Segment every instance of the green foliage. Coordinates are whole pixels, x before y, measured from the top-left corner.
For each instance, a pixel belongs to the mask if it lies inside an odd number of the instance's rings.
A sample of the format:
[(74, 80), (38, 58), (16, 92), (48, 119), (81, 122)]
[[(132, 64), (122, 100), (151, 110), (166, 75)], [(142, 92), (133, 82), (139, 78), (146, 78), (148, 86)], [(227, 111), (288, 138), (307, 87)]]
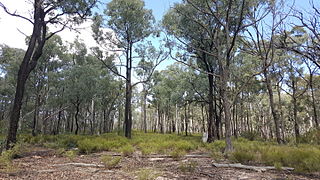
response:
[(185, 172), (183, 173), (188, 172), (194, 172), (196, 169), (198, 165), (199, 164), (195, 161), (189, 161), (185, 162), (181, 162), (178, 167), (180, 171)]
[(302, 136), (300, 140), (302, 144), (303, 143), (306, 143), (311, 144), (320, 145), (320, 129), (314, 129), (308, 132), (304, 135)]
[[(136, 150), (140, 150), (144, 156), (154, 153), (158, 153), (171, 155), (174, 159), (179, 159), (187, 153), (191, 151), (205, 149), (209, 151), (214, 159), (215, 160), (221, 160), (225, 158), (228, 158), (233, 161), (248, 164), (262, 164), (279, 167), (285, 166), (295, 168), (295, 171), (300, 172), (314, 172), (320, 170), (320, 145), (294, 144), (284, 145), (280, 146), (274, 142), (250, 141), (248, 139), (242, 138), (234, 139), (234, 145), (235, 151), (229, 154), (223, 154), (225, 146), (225, 141), (217, 140), (212, 143), (207, 144), (201, 143), (201, 135), (185, 136), (181, 136), (173, 134), (142, 133), (133, 131), (133, 138), (129, 140), (114, 133), (110, 133), (97, 136), (63, 135), (59, 135), (53, 136), (45, 135), (33, 137), (26, 135), (21, 135), (19, 139), (33, 144), (48, 145), (57, 149), (57, 153), (67, 157), (69, 152), (71, 154), (68, 149), (78, 148), (80, 153), (89, 153), (103, 151), (113, 151), (120, 152), (125, 156), (130, 156)], [(12, 154), (22, 154), (17, 151), (23, 147), (16, 145), (13, 151), (9, 150), (2, 158), (2, 162), (5, 162), (15, 156)]]
[(186, 151), (178, 149), (176, 149), (172, 151), (171, 150), (170, 155), (173, 159), (178, 160), (184, 156), (186, 155)]
[(68, 150), (70, 151), (65, 151), (63, 154), (63, 156), (69, 158), (71, 160), (73, 160), (78, 154), (78, 152), (74, 150)]
[(20, 156), (27, 150), (24, 148), (25, 144), (19, 143), (17, 143), (12, 149), (3, 151), (1, 154), (0, 159), (0, 169), (2, 169), (6, 171), (7, 172), (12, 172), (16, 170), (12, 163), (12, 160), (16, 157)]
[(261, 139), (259, 133), (255, 131), (244, 131), (246, 132), (242, 132), (240, 136), (247, 139), (251, 141), (258, 140), (260, 140)]
[(103, 155), (101, 158), (101, 160), (107, 169), (115, 168), (120, 162), (122, 158), (123, 157), (113, 157), (109, 155)]
[(282, 166), (283, 168), (282, 163), (278, 162), (276, 162), (275, 161), (274, 166), (276, 169), (276, 170), (280, 171), (278, 170), (282, 170)]
[(137, 173), (137, 178), (140, 180), (153, 180), (157, 178), (160, 175), (153, 170), (154, 169), (146, 168), (142, 168), (144, 169), (140, 169)]
[(232, 152), (230, 159), (237, 162), (244, 163), (248, 163), (252, 161), (253, 159), (254, 161), (254, 154), (250, 153), (252, 152), (240, 151), (234, 151), (236, 152)]
[(133, 42), (136, 42), (150, 35), (152, 31), (151, 30), (154, 19), (153, 14), (152, 16), (152, 11), (144, 8), (144, 1), (140, 0), (129, 0), (131, 1), (123, 0), (114, 0), (107, 4), (107, 8), (104, 13), (109, 17), (108, 25), (120, 38), (124, 43), (128, 39)]
[(118, 151), (122, 153), (123, 156), (129, 156), (133, 154), (135, 150), (133, 146), (129, 144), (128, 144), (124, 146), (123, 146), (118, 149)]

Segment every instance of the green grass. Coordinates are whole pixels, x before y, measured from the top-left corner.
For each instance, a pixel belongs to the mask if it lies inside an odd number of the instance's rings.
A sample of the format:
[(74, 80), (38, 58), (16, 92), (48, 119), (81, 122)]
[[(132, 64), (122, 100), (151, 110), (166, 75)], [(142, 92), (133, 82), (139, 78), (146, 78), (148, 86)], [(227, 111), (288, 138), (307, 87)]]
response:
[(120, 152), (124, 156), (130, 156), (136, 151), (140, 151), (142, 155), (159, 154), (164, 154), (171, 155), (174, 159), (178, 160), (186, 154), (192, 151), (199, 150), (211, 153), (213, 158), (217, 161), (222, 160), (226, 158), (234, 162), (238, 162), (246, 164), (259, 164), (275, 166), (278, 168), (286, 166), (295, 168), (296, 172), (311, 172), (320, 171), (320, 145), (318, 145), (318, 140), (317, 131), (311, 132), (304, 137), (303, 141), (312, 140), (311, 144), (291, 144), (279, 146), (276, 142), (253, 141), (243, 138), (234, 139), (233, 143), (235, 151), (228, 154), (223, 154), (225, 142), (221, 140), (208, 144), (202, 143), (200, 135), (187, 136), (181, 136), (173, 134), (167, 134), (145, 133), (133, 131), (132, 139), (128, 139), (115, 133), (111, 133), (100, 135), (87, 136), (81, 135), (60, 135), (52, 136), (44, 135), (33, 137), (29, 135), (23, 135), (19, 136), (20, 141), (26, 142), (32, 144), (39, 144), (47, 147), (54, 148), (62, 152), (70, 150), (77, 148), (80, 153), (90, 153), (102, 151), (109, 151)]
[[(318, 145), (298, 144), (300, 145), (278, 145), (273, 142), (251, 141), (241, 138), (237, 140), (233, 141), (234, 149), (236, 149), (232, 153), (225, 155), (230, 161), (246, 164), (260, 164), (274, 166), (277, 168), (285, 166), (295, 168), (295, 172), (315, 172), (320, 171), (320, 146)], [(225, 145), (224, 141), (214, 141), (216, 142), (207, 145), (207, 149), (212, 151), (212, 154), (216, 154), (221, 153)]]

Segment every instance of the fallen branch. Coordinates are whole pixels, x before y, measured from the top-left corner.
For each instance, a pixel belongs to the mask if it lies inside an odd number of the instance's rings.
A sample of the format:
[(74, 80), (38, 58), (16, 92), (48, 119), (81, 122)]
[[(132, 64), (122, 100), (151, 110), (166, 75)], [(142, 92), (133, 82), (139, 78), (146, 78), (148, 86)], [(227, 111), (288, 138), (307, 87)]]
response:
[[(211, 156), (209, 155), (193, 154), (188, 154), (190, 155), (185, 155), (181, 157), (190, 158), (211, 158)], [(142, 156), (142, 158), (172, 158), (172, 156), (170, 155), (164, 155), (154, 154), (150, 154), (152, 155)]]
[[(216, 167), (225, 167), (238, 168), (242, 169), (253, 170), (259, 172), (263, 172), (269, 170), (275, 170), (278, 169), (272, 166), (268, 166), (260, 167), (254, 166), (242, 165), (241, 163), (233, 164), (225, 164), (213, 163), (213, 166)], [(294, 169), (295, 168), (287, 167), (281, 167), (282, 170), (293, 171)]]
[(67, 163), (63, 164), (55, 164), (51, 166), (69, 166), (84, 167), (90, 167), (98, 168), (102, 168), (106, 167), (103, 165), (93, 164), (79, 163), (78, 163)]

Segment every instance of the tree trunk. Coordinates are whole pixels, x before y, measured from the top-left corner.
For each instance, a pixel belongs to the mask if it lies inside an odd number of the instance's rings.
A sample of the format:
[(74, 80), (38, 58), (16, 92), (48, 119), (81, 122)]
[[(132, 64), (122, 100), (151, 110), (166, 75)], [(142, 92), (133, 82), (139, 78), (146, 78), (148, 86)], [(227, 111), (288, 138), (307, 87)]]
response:
[(33, 119), (32, 130), (32, 136), (36, 136), (36, 129), (37, 123), (39, 112), (40, 97), (39, 93), (37, 93), (35, 103), (34, 115)]
[(213, 76), (212, 74), (208, 74), (209, 91), (208, 94), (208, 137), (207, 141), (208, 143), (213, 142), (214, 139), (212, 138), (214, 137), (213, 130), (213, 110), (214, 112), (213, 103)]
[(11, 149), (17, 141), (16, 136), (18, 128), (21, 107), (25, 89), (26, 82), (30, 73), (36, 66), (38, 60), (42, 54), (42, 50), (46, 40), (46, 24), (42, 22), (44, 22), (44, 18), (45, 14), (42, 8), (42, 4), (40, 0), (35, 0), (34, 7), (34, 16), (33, 31), (29, 41), (28, 48), (25, 54), (22, 62), (19, 68), (16, 88), (14, 101), (13, 106), (10, 117), (9, 126), (6, 142), (6, 149)]
[(283, 143), (283, 139), (282, 141), (280, 131), (280, 126), (279, 117), (276, 109), (275, 106), (274, 100), (272, 87), (270, 77), (269, 79), (268, 72), (266, 71), (264, 71), (265, 81), (268, 92), (269, 97), (269, 101), (272, 115), (275, 125), (275, 129), (276, 137), (278, 144), (282, 144)]
[(147, 119), (146, 112), (147, 96), (147, 91), (144, 83), (143, 88), (143, 107), (142, 109), (143, 113), (142, 111), (143, 115), (143, 124), (144, 132), (147, 133)]
[(125, 137), (130, 138), (131, 138), (132, 120), (132, 115), (131, 104), (132, 94), (131, 79), (132, 61), (132, 44), (133, 43), (129, 42), (129, 48), (127, 52), (126, 53), (126, 61), (127, 59), (126, 66), (126, 91), (125, 110), (125, 118), (124, 122), (125, 126)]
[(233, 151), (233, 148), (231, 140), (231, 118), (230, 105), (229, 98), (227, 94), (227, 86), (229, 74), (229, 67), (227, 66), (223, 67), (222, 68), (222, 80), (221, 85), (222, 83), (222, 89), (221, 94), (223, 102), (223, 107), (225, 118), (225, 136), (226, 146), (225, 150), (226, 152), (230, 152)]
[(319, 128), (320, 127), (319, 124), (318, 116), (317, 111), (316, 102), (314, 93), (313, 82), (313, 75), (311, 71), (310, 74), (310, 86), (309, 84), (311, 92), (312, 104), (313, 109), (314, 121), (317, 128)]
[(75, 133), (77, 136), (79, 128), (78, 116), (80, 109), (79, 105), (80, 107), (80, 103), (77, 103), (76, 106), (76, 112), (74, 118), (75, 118), (75, 122), (76, 126)]
[(188, 122), (187, 109), (187, 103), (185, 106), (185, 114), (184, 118), (185, 122), (185, 135), (188, 136)]

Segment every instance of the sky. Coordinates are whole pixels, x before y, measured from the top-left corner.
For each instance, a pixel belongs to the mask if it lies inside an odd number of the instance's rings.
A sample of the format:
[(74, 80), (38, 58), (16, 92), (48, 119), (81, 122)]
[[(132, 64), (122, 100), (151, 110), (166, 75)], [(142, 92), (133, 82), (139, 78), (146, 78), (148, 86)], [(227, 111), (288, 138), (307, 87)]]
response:
[[(27, 47), (25, 43), (25, 39), (26, 35), (31, 35), (32, 27), (31, 23), (16, 17), (12, 17), (8, 15), (0, 8), (0, 44), (5, 44), (11, 47), (26, 49)], [(162, 19), (162, 17), (165, 13), (174, 3), (180, 0), (145, 0), (146, 8), (152, 10), (155, 17), (157, 21)], [(32, 9), (32, 5), (27, 1), (31, 0), (0, 0), (0, 2), (7, 6), (10, 12), (16, 12), (25, 16), (30, 17), (30, 10)], [(78, 34), (81, 39), (83, 39), (88, 46), (94, 46), (95, 42), (91, 36), (91, 30), (90, 23), (85, 23), (80, 26), (80, 35)], [(71, 42), (73, 41), (77, 34), (69, 30), (65, 30), (58, 34), (63, 38), (61, 39)], [(103, 1), (106, 3), (110, 2), (110, 0)], [(105, 6), (99, 8), (104, 10)]]

